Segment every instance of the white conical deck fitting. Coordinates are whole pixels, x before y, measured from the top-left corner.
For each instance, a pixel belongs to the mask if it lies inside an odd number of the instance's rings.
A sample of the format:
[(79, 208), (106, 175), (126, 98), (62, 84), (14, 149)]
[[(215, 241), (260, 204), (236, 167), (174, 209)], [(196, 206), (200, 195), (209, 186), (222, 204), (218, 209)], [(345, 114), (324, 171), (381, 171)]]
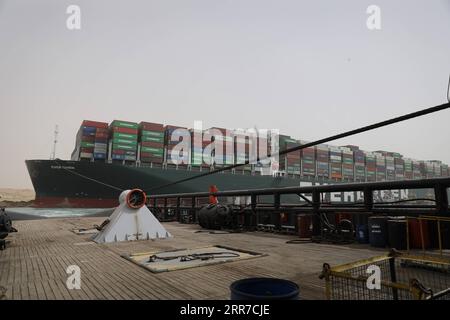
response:
[(114, 211), (109, 218), (109, 222), (105, 225), (101, 231), (93, 237), (93, 240), (98, 243), (156, 239), (173, 237), (167, 230), (166, 230), (145, 205), (146, 199), (145, 193), (139, 189), (128, 190), (123, 191), (119, 197), (119, 205)]

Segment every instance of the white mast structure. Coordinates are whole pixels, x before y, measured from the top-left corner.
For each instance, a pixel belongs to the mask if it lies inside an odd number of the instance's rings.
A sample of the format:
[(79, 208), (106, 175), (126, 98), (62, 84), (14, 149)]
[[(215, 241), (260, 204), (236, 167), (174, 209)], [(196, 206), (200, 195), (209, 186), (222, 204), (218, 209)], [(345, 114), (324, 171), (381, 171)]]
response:
[(58, 125), (55, 126), (54, 134), (54, 138), (52, 152), (50, 158), (52, 160), (54, 160), (56, 157), (56, 147), (58, 140), (58, 133), (59, 133), (58, 129)]

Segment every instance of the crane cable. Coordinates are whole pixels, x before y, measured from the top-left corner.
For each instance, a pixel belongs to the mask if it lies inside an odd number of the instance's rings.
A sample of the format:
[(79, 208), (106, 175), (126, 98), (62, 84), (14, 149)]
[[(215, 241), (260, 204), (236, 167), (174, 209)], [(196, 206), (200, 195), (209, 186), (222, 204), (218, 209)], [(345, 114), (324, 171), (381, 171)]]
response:
[[(298, 146), (284, 150), (279, 152), (278, 155), (282, 155), (314, 146), (335, 140), (350, 136), (368, 131), (414, 118), (440, 111), (450, 108), (450, 98), (448, 96), (449, 102), (444, 104), (424, 109), (404, 115), (369, 125), (341, 133)], [(207, 176), (224, 171), (233, 169), (242, 166), (247, 165), (251, 162), (247, 160), (244, 163), (231, 165), (220, 168), (204, 173), (165, 184), (161, 185), (145, 190), (146, 192), (150, 192), (171, 186)], [(257, 161), (266, 160), (270, 159), (272, 155), (270, 153), (268, 156), (262, 159), (258, 157)], [(449, 89), (450, 87), (450, 81), (449, 83)]]

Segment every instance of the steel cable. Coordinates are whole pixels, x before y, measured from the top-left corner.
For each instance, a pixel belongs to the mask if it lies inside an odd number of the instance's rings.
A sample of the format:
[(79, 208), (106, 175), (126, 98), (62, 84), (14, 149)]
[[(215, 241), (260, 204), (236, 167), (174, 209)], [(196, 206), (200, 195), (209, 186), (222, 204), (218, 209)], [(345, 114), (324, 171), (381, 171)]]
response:
[(59, 165), (60, 165), (62, 169), (72, 174), (83, 178), (94, 182), (108, 187), (119, 191), (123, 191), (127, 189), (123, 188), (122, 188), (105, 183), (96, 179), (94, 179), (79, 173), (75, 171), (64, 168), (64, 166), (57, 161), (60, 159), (54, 159), (53, 161)]

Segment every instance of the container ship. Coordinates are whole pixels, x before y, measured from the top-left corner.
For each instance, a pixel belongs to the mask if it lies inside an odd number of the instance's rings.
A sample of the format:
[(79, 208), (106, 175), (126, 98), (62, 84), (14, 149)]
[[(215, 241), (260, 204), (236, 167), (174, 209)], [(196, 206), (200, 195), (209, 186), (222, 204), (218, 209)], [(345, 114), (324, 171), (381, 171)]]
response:
[[(34, 207), (76, 207), (105, 208), (117, 206), (120, 192), (132, 188), (138, 188), (153, 194), (206, 191), (213, 184), (220, 190), (245, 189), (354, 182), (414, 179), (449, 176), (449, 166), (437, 160), (423, 161), (407, 158), (398, 153), (383, 151), (366, 152), (353, 145), (341, 146), (319, 145), (283, 155), (269, 163), (254, 163), (167, 187), (158, 187), (227, 165), (248, 161), (255, 150), (260, 156), (262, 149), (272, 152), (274, 147), (281, 151), (307, 142), (284, 135), (251, 137), (218, 127), (200, 130), (148, 122), (135, 122), (115, 120), (111, 123), (84, 120), (76, 136), (75, 148), (69, 160), (26, 160), (26, 164), (36, 195)], [(178, 132), (185, 132), (189, 141), (188, 147), (178, 150), (180, 141), (177, 137)]]

